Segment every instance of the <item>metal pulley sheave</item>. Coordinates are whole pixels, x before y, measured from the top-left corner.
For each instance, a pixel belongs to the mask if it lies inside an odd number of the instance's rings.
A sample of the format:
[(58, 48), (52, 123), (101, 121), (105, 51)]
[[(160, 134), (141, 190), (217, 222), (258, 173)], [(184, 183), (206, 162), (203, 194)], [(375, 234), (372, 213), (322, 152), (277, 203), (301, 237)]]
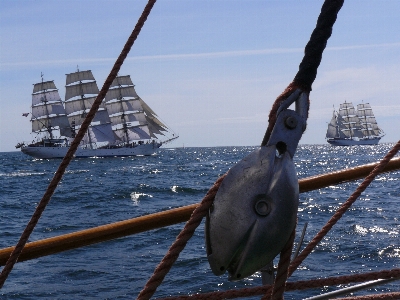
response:
[[(308, 115), (309, 93), (298, 89), (281, 102), (276, 114), (276, 121), (268, 140), (259, 148), (254, 151), (230, 169), (220, 186), (212, 206), (207, 214), (205, 231), (207, 255), (210, 266), (215, 275), (221, 275), (228, 271), (230, 280), (239, 280), (251, 275), (268, 264), (277, 256), (288, 240), (296, 224), (299, 195), (298, 181), (293, 159), (298, 143), (306, 127), (306, 120)], [(297, 103), (295, 111), (288, 108), (293, 102)]]

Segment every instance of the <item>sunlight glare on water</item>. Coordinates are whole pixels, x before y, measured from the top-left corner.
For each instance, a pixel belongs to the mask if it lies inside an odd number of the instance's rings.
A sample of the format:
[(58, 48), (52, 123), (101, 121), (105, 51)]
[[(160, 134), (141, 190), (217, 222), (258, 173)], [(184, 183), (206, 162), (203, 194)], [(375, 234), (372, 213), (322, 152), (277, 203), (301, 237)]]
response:
[[(158, 155), (149, 157), (78, 159), (73, 160), (29, 240), (34, 241), (196, 203), (202, 199), (215, 181), (256, 147), (214, 147), (210, 148), (191, 148), (161, 149)], [(134, 299), (138, 294), (185, 224), (181, 223), (170, 226), (16, 264), (0, 293), (0, 299)], [(400, 205), (400, 172), (396, 171), (379, 176), (351, 207), (293, 275), (290, 281), (304, 280), (397, 268), (400, 262)], [(0, 205), (0, 247), (4, 248), (15, 244), (30, 218), (59, 164), (60, 160), (35, 160), (16, 152), (0, 154), (0, 187), (2, 194)], [(217, 278), (212, 274), (206, 257), (203, 220), (153, 297), (165, 297), (171, 295), (184, 295), (258, 286), (262, 285), (259, 271), (243, 281), (229, 282), (226, 274)], [(390, 148), (390, 143), (375, 146), (353, 147), (332, 147), (328, 145), (300, 145), (294, 157), (294, 161), (299, 178), (303, 178), (374, 162), (382, 158)], [(304, 224), (308, 224), (302, 248), (307, 244), (360, 184), (359, 180), (300, 194), (295, 246), (297, 246)], [(339, 287), (328, 287), (319, 289), (285, 292), (285, 300), (307, 298)], [(398, 283), (388, 283), (356, 294), (395, 291), (398, 287)], [(258, 295), (246, 299), (259, 299)]]

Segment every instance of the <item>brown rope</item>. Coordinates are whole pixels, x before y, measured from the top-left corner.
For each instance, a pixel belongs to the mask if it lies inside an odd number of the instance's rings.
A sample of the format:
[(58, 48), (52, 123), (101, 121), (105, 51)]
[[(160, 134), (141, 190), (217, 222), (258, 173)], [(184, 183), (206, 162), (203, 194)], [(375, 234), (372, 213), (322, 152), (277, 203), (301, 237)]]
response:
[[(261, 145), (266, 145), (272, 132), (273, 127), (276, 122), (276, 113), (282, 101), (290, 95), (294, 90), (300, 86), (308, 93), (311, 89), (311, 85), (315, 78), (317, 69), (321, 60), (323, 51), (326, 46), (326, 43), (332, 32), (332, 27), (335, 22), (337, 14), (343, 4), (343, 0), (326, 0), (322, 6), (321, 13), (318, 19), (316, 27), (305, 50), (305, 55), (301, 64), (300, 63), (299, 71), (294, 80), (280, 96), (276, 99), (269, 116), (269, 125)], [(170, 268), (168, 260), (173, 263), (180, 253), (174, 254), (170, 253), (174, 245), (172, 245), (169, 251), (155, 271), (153, 275), (149, 280), (144, 288), (139, 295), (138, 299), (149, 299), (154, 293), (159, 284), (161, 283), (166, 274), (164, 265), (168, 265), (168, 271)], [(179, 235), (175, 243), (180, 244)], [(210, 206), (214, 197), (211, 197), (211, 202), (206, 205)], [(306, 80), (302, 80), (304, 76), (299, 75), (305, 75)], [(188, 224), (192, 221), (189, 219)], [(184, 229), (180, 234), (183, 234)], [(276, 295), (279, 295), (278, 290)]]
[(66, 155), (63, 159), (39, 204), (22, 234), (15, 248), (6, 263), (0, 275), (0, 289), (3, 287), (4, 283), (12, 269), (40, 218), (51, 198), (66, 169), (73, 157), (82, 139), (97, 111), (111, 84), (117, 75), (134, 42), (139, 34), (156, 0), (149, 0), (136, 25), (114, 65), (102, 88), (85, 119), (83, 122), (79, 131), (72, 143)]
[[(320, 279), (298, 281), (294, 282), (287, 282), (286, 285), (285, 291), (289, 291), (311, 289), (319, 288), (327, 286), (334, 286), (358, 282), (362, 282), (380, 279), (400, 278), (400, 268), (396, 269), (379, 271), (360, 274), (347, 275)], [(272, 289), (272, 285), (265, 285), (256, 287), (224, 291), (220, 291), (207, 293), (184, 296), (160, 298), (157, 300), (188, 300), (186, 299), (195, 300), (213, 300), (232, 299), (236, 298), (263, 295), (270, 293)]]
[(334, 298), (337, 300), (399, 300), (400, 298), (400, 292), (392, 292), (394, 293), (377, 294), (373, 295), (361, 296), (352, 297), (340, 298)]
[(279, 95), (273, 104), (271, 110), (269, 114), (269, 123), (266, 132), (262, 141), (261, 146), (266, 146), (267, 144), (277, 119), (277, 112), (282, 102), (290, 96), (295, 90), (299, 88), (299, 85), (294, 82), (293, 82), (289, 84), (289, 85), (283, 92), (281, 95)]
[(291, 255), (295, 236), (296, 228), (294, 228), (290, 237), (288, 241), (282, 250), (281, 250), (277, 273), (273, 287), (272, 294), (265, 294), (262, 300), (270, 300), (268, 299), (277, 300), (283, 300), (283, 294), (285, 290), (285, 286), (288, 275), (288, 270), (290, 263)]
[(400, 139), (397, 143), (386, 155), (371, 172), (357, 188), (351, 196), (341, 206), (313, 239), (297, 257), (293, 261), (290, 266), (289, 271), (289, 278), (301, 263), (322, 239), (337, 222), (343, 215), (347, 210), (357, 199), (365, 190), (369, 185), (388, 163), (400, 149)]
[(189, 220), (185, 225), (184, 229), (180, 233), (160, 263), (156, 268), (153, 274), (137, 297), (138, 300), (147, 300), (154, 294), (157, 288), (162, 282), (165, 277), (178, 257), (180, 252), (183, 250), (187, 242), (192, 236), (195, 230), (200, 224), (203, 218), (207, 213), (213, 202), (214, 198), (223, 179), (225, 178), (226, 174), (219, 178), (209, 190), (199, 205), (194, 211)]
[[(339, 11), (343, 4), (343, 0), (326, 0), (323, 5), (322, 9), (315, 28), (305, 49), (305, 55), (299, 67), (299, 71), (296, 75), (294, 80), (276, 100), (274, 103), (269, 116), (269, 124), (261, 145), (265, 146), (269, 139), (276, 121), (276, 114), (283, 100), (292, 94), (294, 90), (300, 87), (303, 91), (307, 92), (311, 91), (311, 87), (317, 73), (317, 69), (321, 61), (323, 51), (332, 32), (332, 27), (336, 20)], [(318, 243), (341, 217), (343, 214), (359, 196), (376, 176), (397, 152), (400, 146), (400, 142), (396, 145), (367, 177), (364, 181), (350, 197), (346, 202), (323, 228), (320, 233), (303, 251), (294, 261), (291, 265), (288, 276), (290, 276), (298, 266)], [(207, 299), (221, 299), (214, 293), (207, 295)], [(271, 287), (263, 287), (265, 296), (270, 294)], [(149, 299), (155, 290), (145, 298), (140, 298), (140, 294), (138, 299)], [(277, 299), (281, 299), (278, 291), (276, 294)], [(226, 293), (225, 292), (223, 298), (229, 298)], [(199, 299), (194, 294), (193, 299)], [(245, 296), (249, 296), (247, 289)], [(157, 274), (157, 269), (153, 275)], [(173, 299), (183, 299), (179, 297)]]
[[(296, 257), (290, 265), (288, 276), (289, 278), (300, 264), (340, 218), (344, 213), (368, 186), (374, 179), (385, 167), (388, 163), (400, 149), (400, 139), (397, 143), (376, 166), (359, 186), (356, 190), (342, 206), (338, 210), (328, 222), (300, 254), (300, 255)], [(272, 286), (264, 286), (260, 288), (230, 291), (224, 292), (217, 292), (198, 295), (175, 297), (167, 299), (186, 299), (184, 297), (191, 297), (191, 299), (224, 299), (248, 296), (263, 294), (268, 296), (272, 291)], [(325, 280), (322, 286), (348, 283), (358, 281), (360, 277), (364, 277), (365, 276), (354, 275), (352, 276), (342, 276), (337, 280), (347, 280), (344, 282), (339, 282), (334, 278), (330, 278), (327, 283)], [(389, 271), (382, 271), (380, 272), (376, 272), (362, 281), (384, 278), (378, 276), (382, 276)], [(301, 281), (300, 284), (296, 289), (302, 289), (322, 280)], [(212, 189), (216, 188), (215, 192), (216, 192), (223, 177), (222, 177), (217, 180)], [(395, 275), (385, 278), (400, 277), (400, 269), (394, 269)], [(149, 294), (147, 298), (137, 298), (140, 299), (149, 299), (154, 293), (156, 288), (155, 286), (153, 293)], [(211, 205), (215, 194), (214, 194), (210, 201), (212, 202), (207, 205)], [(354, 279), (354, 281), (347, 281), (350, 278)], [(293, 282), (289, 284), (293, 289)], [(286, 290), (290, 290), (288, 287), (289, 283), (288, 282)], [(207, 195), (212, 191), (210, 190)], [(161, 280), (157, 286), (161, 283)], [(205, 295), (205, 298), (201, 298)], [(149, 283), (151, 279), (147, 282)], [(141, 293), (146, 289), (146, 287)]]
[(303, 59), (299, 66), (299, 70), (294, 79), (280, 96), (275, 101), (269, 115), (269, 124), (261, 145), (264, 146), (266, 145), (272, 132), (272, 130), (276, 122), (277, 114), (276, 116), (277, 111), (283, 100), (290, 96), (297, 88), (299, 88), (308, 93), (312, 90), (312, 84), (316, 77), (318, 68), (322, 59), (322, 54), (332, 33), (332, 29), (337, 17), (339, 11), (343, 5), (344, 0), (325, 0), (318, 18), (316, 26), (311, 35), (310, 39), (305, 48)]
[[(276, 121), (277, 116), (276, 114), (283, 100), (290, 96), (295, 90), (300, 87), (307, 92), (311, 91), (311, 86), (316, 76), (318, 67), (322, 58), (322, 53), (326, 46), (327, 41), (332, 33), (332, 27), (336, 20), (339, 11), (343, 4), (343, 0), (326, 0), (322, 7), (320, 16), (318, 18), (317, 25), (312, 34), (310, 40), (305, 49), (305, 55), (299, 67), (299, 71), (296, 75), (293, 81), (279, 97), (275, 100), (269, 116), (269, 124), (261, 145), (265, 146), (269, 139)], [(149, 299), (154, 293), (158, 285), (160, 284), (165, 275), (159, 275), (163, 278), (158, 281), (156, 287), (150, 289), (152, 279), (150, 279), (140, 294), (138, 299)], [(353, 203), (361, 193), (382, 169), (386, 164), (382, 160), (378, 171), (374, 169), (369, 176), (372, 180), (357, 191), (351, 196)], [(311, 251), (307, 253), (303, 251), (291, 266), (289, 273), (289, 277), (301, 262)], [(320, 240), (347, 209), (346, 207), (343, 211), (338, 214), (339, 218), (330, 226), (323, 226), (329, 228), (320, 238)], [(157, 273), (162, 273), (161, 268), (162, 262), (151, 277), (158, 277)], [(277, 300), (281, 297), (278, 291), (280, 288), (276, 287)], [(146, 294), (146, 288), (153, 291)], [(309, 248), (313, 249), (319, 241)], [(271, 290), (269, 286), (267, 294), (268, 296)], [(367, 179), (363, 182), (369, 182)], [(176, 255), (175, 261), (179, 254)], [(144, 294), (146, 297), (141, 298)]]

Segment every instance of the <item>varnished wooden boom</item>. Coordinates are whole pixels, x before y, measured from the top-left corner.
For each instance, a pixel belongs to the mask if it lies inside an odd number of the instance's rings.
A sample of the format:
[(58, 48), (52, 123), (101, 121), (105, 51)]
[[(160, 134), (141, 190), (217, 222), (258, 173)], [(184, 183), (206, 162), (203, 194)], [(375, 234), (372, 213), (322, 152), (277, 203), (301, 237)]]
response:
[[(187, 221), (198, 204), (191, 205), (182, 207), (118, 222), (113, 223), (93, 228), (28, 243), (23, 250), (19, 258), (19, 262), (65, 251), (134, 234), (151, 230)], [(334, 172), (301, 179), (299, 181), (299, 186), (300, 192), (305, 192), (318, 189), (329, 186), (366, 177), (378, 163), (374, 163)], [(9, 247), (0, 250), (0, 265), (4, 266), (14, 247)], [(389, 172), (400, 169), (400, 158), (395, 158), (390, 161), (383, 172)]]

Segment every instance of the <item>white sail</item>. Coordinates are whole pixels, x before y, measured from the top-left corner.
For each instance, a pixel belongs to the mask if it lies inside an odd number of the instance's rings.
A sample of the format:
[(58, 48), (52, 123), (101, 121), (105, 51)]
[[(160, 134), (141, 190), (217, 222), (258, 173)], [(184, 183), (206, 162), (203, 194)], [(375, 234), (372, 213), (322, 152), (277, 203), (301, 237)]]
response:
[(96, 94), (96, 96), (99, 92), (99, 90), (95, 81), (91, 81), (93, 82), (78, 83), (80, 84), (66, 86), (66, 92), (65, 101), (77, 96), (82, 96), (86, 94)]
[(31, 120), (32, 122), (32, 132), (47, 132), (51, 129), (55, 129), (56, 127), (66, 129), (66, 128), (70, 128), (70, 125), (66, 116), (54, 116), (50, 117), (47, 117), (38, 119), (36, 118)]
[(373, 125), (377, 123), (376, 122), (375, 117), (362, 117), (364, 118), (360, 118), (360, 123), (362, 127), (363, 130), (372, 130)]
[(107, 102), (114, 99), (120, 99), (126, 97), (132, 97), (137, 98), (138, 96), (134, 88), (134, 86), (124, 86), (126, 87), (122, 87), (111, 89), (109, 90), (106, 95), (104, 101)]
[(363, 103), (357, 105), (357, 113), (359, 117), (362, 132), (364, 137), (367, 138), (372, 138), (379, 137), (383, 136), (383, 131), (379, 128), (376, 120), (372, 111), (372, 109), (369, 103)]
[(60, 96), (59, 95), (58, 90), (50, 90), (52, 91), (40, 92), (36, 94), (32, 94), (32, 105), (35, 105), (40, 104), (46, 102), (56, 102), (56, 101), (60, 102), (61, 100)]
[(158, 115), (141, 99), (138, 100), (140, 101), (142, 108), (143, 106), (143, 110), (147, 113), (145, 114), (151, 115), (149, 114), (156, 116)]
[(358, 117), (354, 115), (355, 116), (342, 116), (343, 120), (344, 120), (344, 124), (348, 126), (351, 125), (356, 126), (359, 122)]
[[(136, 126), (138, 127), (133, 127), (125, 129), (124, 128), (116, 129), (115, 132), (118, 137), (125, 142), (136, 141), (134, 140), (150, 139), (151, 137), (149, 132), (147, 126)], [(128, 136), (128, 140), (126, 140), (126, 133)]]
[(146, 124), (146, 118), (143, 113), (124, 113), (126, 114), (122, 114), (111, 116), (110, 118), (112, 125), (117, 125), (125, 123), (138, 122), (138, 124), (142, 125)]
[(58, 105), (57, 103), (51, 104), (46, 104), (34, 106), (32, 108), (32, 116), (35, 118), (39, 118), (44, 116), (55, 115), (65, 115), (65, 110), (61, 102)]
[(106, 104), (107, 109), (110, 115), (116, 114), (116, 113), (132, 111), (132, 112), (137, 111), (143, 111), (143, 109), (140, 103), (140, 101), (132, 99), (128, 100), (122, 100), (115, 102), (110, 102)]
[[(95, 115), (91, 123), (106, 124), (111, 122), (107, 112), (106, 110), (99, 110)], [(84, 121), (86, 117), (87, 113), (77, 113), (79, 114), (69, 115), (68, 114), (68, 119), (70, 123), (75, 125), (76, 126), (80, 126)]]
[(110, 126), (107, 124), (99, 124), (101, 125), (89, 126), (88, 131), (91, 136), (91, 142), (94, 143), (98, 143), (114, 141), (115, 139), (114, 133)]
[(105, 110), (98, 110), (94, 117), (94, 120), (93, 118), (92, 123), (106, 124), (110, 123), (110, 118), (107, 111)]
[(130, 77), (130, 75), (125, 75), (123, 76), (119, 76), (114, 79), (110, 87), (111, 88), (116, 86), (129, 85), (133, 85), (133, 83)]
[(338, 137), (337, 127), (337, 123), (335, 111), (334, 110), (331, 120), (328, 124), (328, 130), (327, 128), (326, 138), (333, 138)]
[(367, 103), (357, 104), (357, 111), (351, 102), (347, 102), (340, 104), (339, 110), (335, 116), (335, 112), (328, 126), (326, 137), (328, 142), (334, 145), (344, 146), (353, 145), (370, 145), (377, 144), (382, 136), (384, 136), (383, 131), (378, 126), (370, 105)]
[[(137, 95), (131, 77), (127, 76), (118, 76), (112, 83), (110, 89), (91, 122), (76, 152), (76, 157), (150, 155), (154, 154), (161, 145), (178, 138), (158, 117), (154, 111)], [(81, 127), (99, 92), (93, 73), (89, 70), (66, 74), (66, 87), (65, 102), (63, 102), (53, 81), (43, 81), (34, 85), (32, 96), (31, 116), (32, 130), (35, 134), (32, 143), (18, 143), (16, 147), (21, 148), (22, 152), (37, 158), (61, 158), (65, 156), (72, 139)], [(163, 141), (156, 141), (163, 135), (168, 138)]]
[[(160, 122), (157, 118), (150, 116), (147, 115), (146, 117), (146, 121), (148, 125), (152, 132), (163, 135), (165, 135), (162, 133), (168, 131), (168, 128), (165, 127), (160, 125)], [(164, 124), (161, 123), (163, 126)]]
[(56, 87), (53, 81), (43, 81), (34, 85), (32, 96), (31, 118), (32, 126), (32, 132), (37, 133), (43, 133), (42, 137), (53, 138), (53, 131), (59, 131), (59, 135), (71, 137), (71, 132), (70, 127), (65, 110)]
[(369, 103), (358, 104), (357, 107), (357, 114), (359, 117), (370, 116), (374, 116), (372, 110), (372, 109)]
[[(65, 110), (67, 114), (71, 114), (75, 112), (84, 111), (88, 111), (92, 106), (96, 98), (97, 97), (91, 97), (87, 98), (70, 100), (65, 102)], [(103, 102), (102, 102), (99, 107), (100, 108), (105, 108), (105, 106)]]
[(353, 108), (351, 107), (346, 107), (348, 108), (340, 109), (339, 111), (339, 115), (340, 115), (344, 117), (350, 116), (354, 116), (356, 115), (356, 111), (355, 110), (353, 106)]
[(146, 119), (147, 119), (149, 123), (153, 124), (156, 127), (161, 129), (159, 130), (168, 130), (168, 127), (157, 118), (153, 115), (151, 115), (147, 114)]
[(75, 82), (89, 80), (95, 80), (95, 79), (90, 69), (85, 71), (78, 71), (73, 73), (67, 74), (66, 75), (66, 85), (68, 85)]
[(57, 89), (54, 83), (54, 81), (49, 81), (43, 82), (42, 80), (42, 82), (35, 84), (34, 83), (33, 94), (34, 94), (41, 91), (48, 90)]
[(358, 116), (356, 115), (356, 111), (352, 103), (350, 102), (347, 102), (340, 104), (338, 115), (339, 116), (343, 118), (342, 125), (343, 123), (344, 127), (339, 127), (341, 132), (343, 133), (346, 138), (362, 138), (363, 134), (361, 130), (361, 125), (360, 125)]
[[(66, 83), (66, 87), (65, 106), (69, 121), (74, 131), (77, 131), (84, 121), (94, 102), (99, 92), (95, 79), (91, 71), (79, 71), (71, 74), (67, 74)], [(104, 103), (101, 103), (92, 121), (84, 138), (84, 142), (86, 142), (91, 149), (96, 143), (102, 143), (107, 142), (113, 145), (116, 141), (116, 137), (112, 130), (109, 115)]]
[(380, 136), (382, 133), (381, 129), (378, 126), (374, 117), (369, 117), (364, 120), (361, 121), (362, 128), (363, 134), (367, 137)]

